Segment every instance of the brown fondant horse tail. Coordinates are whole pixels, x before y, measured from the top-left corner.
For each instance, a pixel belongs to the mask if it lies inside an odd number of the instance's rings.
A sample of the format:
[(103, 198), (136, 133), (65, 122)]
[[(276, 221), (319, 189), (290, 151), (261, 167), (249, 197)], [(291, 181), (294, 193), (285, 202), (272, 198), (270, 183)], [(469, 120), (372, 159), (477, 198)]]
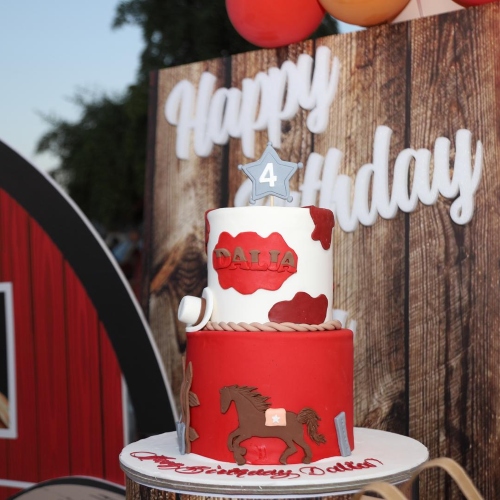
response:
[(302, 409), (298, 415), (297, 414), (297, 419), (299, 423), (307, 425), (307, 431), (310, 438), (317, 444), (326, 443), (325, 437), (317, 432), (318, 426), (318, 421), (321, 420), (317, 413), (312, 409), (307, 407)]

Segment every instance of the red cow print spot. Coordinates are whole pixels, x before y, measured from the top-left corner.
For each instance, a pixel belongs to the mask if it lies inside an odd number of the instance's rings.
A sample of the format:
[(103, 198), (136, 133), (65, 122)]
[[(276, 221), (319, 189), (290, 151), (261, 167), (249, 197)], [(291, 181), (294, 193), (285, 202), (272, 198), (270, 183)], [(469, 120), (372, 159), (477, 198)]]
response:
[(332, 239), (332, 232), (334, 225), (334, 216), (332, 210), (318, 208), (314, 206), (310, 206), (309, 209), (311, 217), (315, 225), (315, 227), (310, 237), (315, 241), (320, 241), (323, 249), (327, 250), (330, 248)]
[(281, 323), (286, 322), (310, 324), (320, 324), (324, 322), (327, 314), (328, 300), (326, 296), (322, 294), (315, 298), (304, 292), (299, 292), (289, 301), (284, 301), (276, 303), (270, 310), (268, 316), (270, 321)]
[(298, 258), (294, 250), (288, 246), (280, 234), (274, 233), (264, 238), (253, 232), (240, 233), (235, 237), (226, 232), (222, 232), (212, 254), (213, 269), (217, 272), (220, 286), (224, 289), (233, 288), (241, 294), (251, 294), (260, 289), (271, 290), (278, 290), (287, 278), (297, 272)]

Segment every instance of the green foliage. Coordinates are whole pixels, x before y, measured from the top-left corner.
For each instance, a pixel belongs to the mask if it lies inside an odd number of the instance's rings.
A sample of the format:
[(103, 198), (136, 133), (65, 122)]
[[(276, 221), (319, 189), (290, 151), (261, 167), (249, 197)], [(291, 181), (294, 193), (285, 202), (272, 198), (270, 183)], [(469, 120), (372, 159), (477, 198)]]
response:
[(141, 76), (146, 77), (149, 71), (161, 68), (224, 56), (257, 48), (240, 37), (231, 24), (226, 12), (224, 0), (214, 0), (207, 2), (200, 0), (122, 0), (118, 5), (113, 27), (120, 27), (127, 24), (137, 25), (141, 27), (145, 44), (141, 59)]
[(59, 119), (47, 118), (53, 128), (39, 140), (37, 150), (40, 152), (49, 151), (60, 158), (60, 168), (53, 173), (54, 178), (66, 188), (73, 199), (90, 219), (103, 225), (108, 229), (116, 229), (139, 224), (142, 219), (142, 203), (144, 187), (144, 173), (147, 120), (147, 93), (144, 86), (133, 86), (124, 95), (112, 98), (106, 96), (86, 98), (80, 95), (75, 99), (82, 109), (82, 116), (78, 122), (72, 123)]
[[(239, 36), (232, 26), (226, 13), (224, 0), (213, 0), (209, 3), (198, 0), (122, 0), (117, 7), (113, 27), (117, 28), (129, 24), (141, 27), (145, 45), (136, 85), (132, 86), (120, 96), (110, 97), (105, 95), (85, 97), (78, 94), (75, 99), (82, 110), (81, 120), (73, 123), (57, 118), (46, 118), (52, 129), (39, 140), (37, 152), (49, 151), (60, 158), (60, 168), (53, 173), (54, 178), (64, 186), (70, 195), (89, 218), (110, 230), (122, 229), (131, 225), (136, 225), (141, 221), (146, 157), (147, 129), (147, 100), (149, 72), (162, 68), (242, 52), (256, 48)], [(314, 36), (322, 36), (336, 32), (335, 22), (326, 16), (325, 20)]]
[[(228, 17), (225, 7), (225, 0), (214, 0), (207, 2), (200, 0), (121, 0), (117, 8), (116, 15), (113, 25), (116, 28), (129, 24), (138, 26), (142, 29), (145, 46), (141, 59), (141, 74), (143, 78), (152, 70), (230, 55), (257, 49), (257, 48), (242, 38), (233, 27)], [(312, 38), (338, 33), (336, 22), (330, 16), (326, 16)]]

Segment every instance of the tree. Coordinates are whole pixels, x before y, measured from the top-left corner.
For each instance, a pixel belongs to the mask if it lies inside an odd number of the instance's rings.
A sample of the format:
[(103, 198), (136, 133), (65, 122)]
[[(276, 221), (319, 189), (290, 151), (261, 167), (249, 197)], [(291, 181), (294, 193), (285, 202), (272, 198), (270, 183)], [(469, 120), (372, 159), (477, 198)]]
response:
[[(224, 0), (215, 0), (207, 3), (200, 0), (122, 0), (118, 5), (113, 23), (115, 29), (130, 23), (139, 26), (142, 30), (145, 47), (142, 53), (137, 83), (120, 95), (112, 97), (104, 95), (85, 97), (80, 94), (75, 99), (82, 109), (81, 119), (74, 124), (59, 118), (47, 118), (52, 128), (38, 141), (37, 152), (49, 151), (60, 158), (60, 168), (53, 173), (54, 178), (64, 186), (70, 195), (90, 219), (110, 229), (121, 229), (141, 222), (146, 155), (148, 82), (150, 71), (174, 65), (183, 64), (251, 50), (256, 48), (241, 38), (232, 26), (226, 13)], [(325, 20), (315, 36), (334, 33), (336, 29), (334, 21), (326, 16)]]
[[(146, 46), (141, 57), (141, 74), (144, 79), (149, 71), (162, 68), (239, 53), (258, 48), (242, 38), (232, 26), (225, 9), (225, 0), (214, 0), (207, 2), (200, 0), (122, 0), (118, 5), (113, 25), (116, 29), (127, 24), (137, 25), (141, 28)], [(336, 22), (329, 16), (325, 16), (321, 25), (313, 35), (315, 37), (338, 33)]]
[(145, 47), (142, 53), (140, 72), (142, 78), (146, 78), (151, 70), (213, 58), (246, 51), (257, 48), (239, 36), (232, 26), (226, 13), (224, 0), (214, 0), (210, 3), (199, 0), (122, 0), (118, 5), (113, 25), (115, 29), (128, 24), (139, 26), (142, 30)]
[(83, 111), (79, 122), (71, 123), (59, 118), (47, 118), (52, 128), (39, 141), (37, 147), (38, 152), (49, 151), (60, 158), (60, 167), (53, 172), (54, 179), (65, 187), (70, 195), (90, 220), (104, 226), (107, 230), (116, 230), (139, 225), (142, 220), (142, 205), (144, 186), (144, 174), (147, 120), (147, 89), (142, 85), (131, 86), (122, 96), (93, 96), (89, 98), (79, 95), (74, 99)]

